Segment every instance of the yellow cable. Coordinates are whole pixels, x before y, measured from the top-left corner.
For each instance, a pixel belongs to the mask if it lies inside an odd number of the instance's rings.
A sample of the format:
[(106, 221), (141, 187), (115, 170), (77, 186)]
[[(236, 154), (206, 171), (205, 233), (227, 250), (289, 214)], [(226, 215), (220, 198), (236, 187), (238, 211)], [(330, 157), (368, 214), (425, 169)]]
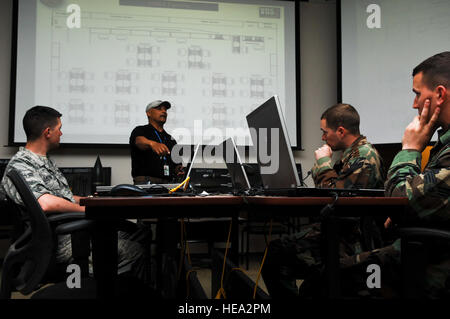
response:
[(184, 227), (183, 226), (184, 230), (184, 237), (186, 238), (185, 242), (186, 252), (188, 259), (189, 266), (190, 265), (192, 265), (190, 253), (190, 251), (187, 238), (186, 223), (183, 223)]
[(169, 192), (170, 193), (176, 192), (179, 189), (184, 185), (185, 185), (184, 191), (185, 189), (186, 191), (188, 183), (190, 179), (190, 177), (187, 177), (184, 181), (174, 188), (170, 189)]
[(189, 297), (189, 277), (190, 273), (194, 271), (194, 269), (192, 269), (186, 272), (186, 298)]
[(268, 242), (267, 242), (263, 258), (260, 266), (255, 284), (253, 295), (253, 299), (257, 298), (256, 297), (256, 293), (258, 286), (258, 282), (261, 274), (262, 268), (264, 264), (268, 249), (269, 243), (270, 245), (271, 238), (272, 226), (272, 222), (273, 220), (271, 218), (270, 223), (268, 238)]
[(180, 224), (180, 233), (181, 231), (180, 238), (181, 249), (180, 252), (180, 262), (178, 272), (178, 279), (180, 278), (181, 274), (182, 262), (184, 265), (184, 256), (187, 255), (189, 265), (192, 265), (189, 246), (188, 244), (187, 237), (186, 224), (183, 219), (181, 219)]
[(232, 227), (232, 220), (231, 218), (230, 223), (229, 231), (228, 235), (225, 252), (224, 257), (222, 273), (221, 277), (220, 288), (216, 295), (215, 299), (221, 299), (222, 296), (225, 300), (226, 298), (226, 296), (225, 291), (223, 287), (223, 280), (224, 278), (226, 261), (230, 239)]
[(226, 299), (226, 295), (224, 289), (221, 287), (220, 287), (215, 297), (215, 299)]
[(184, 183), (184, 189), (182, 190), (186, 191), (189, 184), (190, 178), (191, 177), (187, 177)]
[[(181, 247), (180, 256), (180, 260), (177, 279), (180, 280), (182, 266), (184, 263), (184, 257), (187, 253), (188, 260), (188, 264), (192, 266), (192, 262), (191, 262), (189, 246), (187, 241), (187, 237), (186, 224), (183, 219), (181, 219), (180, 226), (181, 233), (180, 236)], [(187, 298), (189, 295), (189, 274), (194, 270), (192, 269), (186, 272), (186, 280)]]

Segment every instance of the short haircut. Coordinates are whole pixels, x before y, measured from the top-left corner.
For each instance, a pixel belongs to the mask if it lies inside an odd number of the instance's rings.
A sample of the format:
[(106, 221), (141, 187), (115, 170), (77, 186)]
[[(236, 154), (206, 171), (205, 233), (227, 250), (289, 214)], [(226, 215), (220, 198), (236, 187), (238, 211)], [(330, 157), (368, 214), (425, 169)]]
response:
[(423, 72), (423, 81), (426, 86), (431, 90), (435, 89), (438, 85), (442, 85), (446, 87), (446, 88), (450, 88), (450, 50), (445, 52), (439, 53), (429, 58), (422, 62), (417, 66), (413, 70), (413, 78), (417, 73)]
[(58, 123), (58, 119), (63, 115), (51, 107), (43, 106), (35, 106), (27, 111), (23, 119), (23, 125), (27, 139), (27, 141), (33, 141), (39, 138), (44, 130), (48, 127), (55, 127)]
[(322, 114), (321, 119), (325, 119), (328, 127), (336, 131), (340, 125), (341, 126), (347, 129), (351, 134), (355, 135), (359, 135), (360, 133), (359, 129), (360, 119), (359, 115), (355, 108), (349, 104), (343, 104), (339, 103), (330, 107)]

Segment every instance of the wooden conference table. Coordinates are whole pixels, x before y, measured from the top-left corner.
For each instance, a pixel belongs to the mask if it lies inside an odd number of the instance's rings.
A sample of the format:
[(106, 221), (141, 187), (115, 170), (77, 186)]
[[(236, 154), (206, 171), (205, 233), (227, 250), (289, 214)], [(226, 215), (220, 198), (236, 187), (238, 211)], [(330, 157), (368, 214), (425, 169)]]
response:
[[(117, 197), (97, 197), (83, 198), (80, 204), (86, 207), (86, 218), (98, 221), (97, 230), (93, 239), (93, 252), (94, 274), (97, 281), (97, 289), (98, 297), (103, 298), (112, 297), (114, 290), (117, 273), (117, 220), (126, 219), (158, 219), (159, 223), (157, 233), (158, 237), (157, 242), (167, 254), (161, 254), (158, 263), (159, 271), (169, 256), (177, 256), (176, 252), (178, 241), (177, 231), (173, 222), (181, 218), (207, 217), (211, 218), (230, 217), (236, 220), (240, 213), (244, 210), (251, 213), (269, 217), (278, 216), (317, 216), (324, 207), (334, 203), (334, 209), (331, 214), (324, 219), (326, 223), (326, 237), (328, 255), (326, 259), (326, 265), (329, 287), (329, 297), (339, 297), (339, 271), (338, 238), (336, 223), (336, 217), (367, 216), (383, 216), (394, 213), (398, 215), (403, 213), (408, 202), (406, 198), (362, 197), (339, 197), (336, 202), (334, 197), (287, 197), (218, 195), (218, 196)], [(230, 258), (237, 262), (237, 243), (238, 238), (237, 223), (232, 234), (232, 249)]]

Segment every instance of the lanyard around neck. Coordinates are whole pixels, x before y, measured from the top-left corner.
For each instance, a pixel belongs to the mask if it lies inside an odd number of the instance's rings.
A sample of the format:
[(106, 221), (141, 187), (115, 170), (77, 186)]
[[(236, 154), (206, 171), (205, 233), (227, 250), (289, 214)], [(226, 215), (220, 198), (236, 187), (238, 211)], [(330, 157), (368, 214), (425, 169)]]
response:
[[(161, 137), (156, 129), (154, 129), (155, 132), (161, 144), (165, 144), (161, 138)], [(167, 161), (166, 156), (163, 156), (163, 158), (165, 162)]]
[(155, 132), (160, 142), (160, 143), (164, 144), (157, 130), (155, 128), (154, 130)]

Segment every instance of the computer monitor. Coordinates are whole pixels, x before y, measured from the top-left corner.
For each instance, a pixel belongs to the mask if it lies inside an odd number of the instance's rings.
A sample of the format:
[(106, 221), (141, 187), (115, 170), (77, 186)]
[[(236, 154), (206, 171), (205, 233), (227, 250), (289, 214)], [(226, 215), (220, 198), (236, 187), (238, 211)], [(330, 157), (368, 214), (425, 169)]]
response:
[(295, 188), (302, 186), (298, 175), (284, 118), (277, 95), (274, 95), (249, 114), (246, 117), (253, 143), (253, 147), (257, 150), (257, 161), (260, 167), (262, 183), (265, 189), (272, 189)]
[(223, 142), (220, 146), (222, 147), (223, 155), (224, 160), (229, 172), (233, 187), (233, 189), (237, 191), (250, 190), (251, 188), (249, 181), (242, 162), (234, 140), (231, 136)]

